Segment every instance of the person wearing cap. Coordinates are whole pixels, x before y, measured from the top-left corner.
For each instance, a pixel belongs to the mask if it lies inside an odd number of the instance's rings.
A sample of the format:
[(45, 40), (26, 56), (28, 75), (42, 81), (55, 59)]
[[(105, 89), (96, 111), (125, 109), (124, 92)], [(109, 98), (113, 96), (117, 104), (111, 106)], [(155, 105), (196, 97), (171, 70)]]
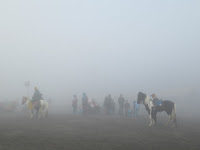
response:
[(72, 101), (73, 113), (76, 114), (78, 105), (78, 100), (76, 95), (72, 96), (74, 97)]
[(162, 105), (162, 100), (158, 99), (155, 93), (154, 92), (151, 96), (153, 99), (153, 103), (155, 106), (159, 106)]

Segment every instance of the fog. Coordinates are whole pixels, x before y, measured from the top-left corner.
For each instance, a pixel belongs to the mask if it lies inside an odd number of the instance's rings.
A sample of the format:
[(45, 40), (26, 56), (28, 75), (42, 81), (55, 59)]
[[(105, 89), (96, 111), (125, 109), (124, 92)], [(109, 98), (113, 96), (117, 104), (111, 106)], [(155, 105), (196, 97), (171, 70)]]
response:
[(31, 98), (33, 94), (35, 85), (37, 86), (45, 99), (52, 98), (52, 109), (66, 111), (71, 109), (71, 102), (74, 94), (77, 94), (80, 106), (82, 93), (86, 92), (89, 97), (94, 99), (102, 104), (106, 95), (111, 94), (116, 103), (120, 93), (131, 102), (137, 98), (137, 93), (141, 91), (149, 95), (155, 92), (161, 99), (169, 99), (177, 103), (177, 109), (181, 112), (187, 111), (188, 104), (194, 114), (199, 112), (197, 105), (199, 102), (200, 68), (199, 70), (200, 58), (200, 22), (199, 18), (200, 11), (199, 7), (200, 3), (198, 0), (186, 1), (187, 0), (167, 1), (129, 1), (110, 0), (94, 1), (66, 1), (62, 0), (56, 1), (51, 0), (45, 1), (41, 1), (37, 0), (33, 1), (20, 0), (18, 1), (4, 1), (0, 2), (0, 66), (1, 70), (0, 77), (0, 101), (11, 100), (21, 100), (22, 96), (27, 95), (27, 90), (23, 83), (30, 80), (29, 97)]

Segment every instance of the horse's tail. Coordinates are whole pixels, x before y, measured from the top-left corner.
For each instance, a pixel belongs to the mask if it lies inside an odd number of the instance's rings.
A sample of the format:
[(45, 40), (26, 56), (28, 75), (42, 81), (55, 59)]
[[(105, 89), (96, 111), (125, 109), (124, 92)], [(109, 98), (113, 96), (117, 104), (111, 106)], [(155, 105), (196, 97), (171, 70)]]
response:
[(46, 119), (48, 116), (48, 108), (46, 111)]
[(48, 116), (48, 102), (46, 102), (46, 119)]
[(177, 128), (176, 116), (176, 104), (174, 102), (174, 106), (172, 114), (173, 114), (174, 127), (175, 125)]

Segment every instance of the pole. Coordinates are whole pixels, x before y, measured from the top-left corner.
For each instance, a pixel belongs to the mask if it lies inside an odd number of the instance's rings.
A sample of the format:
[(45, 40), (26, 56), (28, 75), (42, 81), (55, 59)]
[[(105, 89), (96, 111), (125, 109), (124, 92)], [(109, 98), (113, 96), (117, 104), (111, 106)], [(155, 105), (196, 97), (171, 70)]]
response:
[(27, 95), (26, 93), (27, 97), (29, 97), (29, 93), (30, 81), (26, 81), (25, 84), (25, 86), (27, 90)]

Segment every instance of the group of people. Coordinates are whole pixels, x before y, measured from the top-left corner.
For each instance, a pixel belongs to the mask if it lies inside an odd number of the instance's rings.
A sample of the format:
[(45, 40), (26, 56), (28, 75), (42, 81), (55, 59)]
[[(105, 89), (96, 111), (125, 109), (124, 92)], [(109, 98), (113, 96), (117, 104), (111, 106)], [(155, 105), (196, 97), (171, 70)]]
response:
[[(119, 110), (118, 114), (121, 115), (129, 116), (134, 115), (132, 116), (137, 116), (140, 108), (140, 105), (135, 101), (133, 101), (133, 105), (132, 109), (131, 106), (128, 100), (125, 100), (125, 99), (121, 93), (118, 99), (119, 109)], [(100, 112), (101, 110), (100, 106), (92, 99), (93, 100), (89, 102), (88, 97), (84, 91), (82, 98), (82, 113), (84, 114)], [(105, 97), (105, 98), (103, 106), (106, 114), (108, 115), (110, 114), (114, 114), (115, 112), (115, 103), (111, 95), (112, 94), (110, 94)], [(40, 100), (43, 100), (42, 95), (38, 89), (39, 88), (35, 87), (35, 91), (32, 97), (32, 103), (34, 103)], [(77, 112), (78, 104), (78, 100), (76, 95), (74, 95), (74, 97), (72, 101), (73, 113), (76, 114)], [(155, 93), (151, 95), (154, 106), (157, 106), (162, 105), (162, 100), (158, 99)]]
[[(133, 101), (133, 105), (132, 108), (128, 100), (125, 100), (125, 99), (121, 93), (118, 99), (119, 109), (118, 113), (119, 115), (132, 116), (137, 116), (140, 108), (140, 105), (135, 101)], [(87, 114), (91, 112), (101, 112), (101, 109), (99, 105), (92, 99), (93, 100), (89, 102), (88, 98), (86, 94), (87, 93), (83, 93), (82, 100), (82, 114)], [(112, 94), (110, 94), (106, 96), (104, 100), (103, 106), (105, 114), (109, 115), (114, 114), (115, 114), (116, 110), (115, 107), (116, 109), (115, 103), (111, 95)], [(73, 98), (72, 102), (73, 112), (75, 114), (77, 113), (78, 103), (78, 99), (76, 95), (74, 95)]]
[(125, 114), (125, 116), (137, 116), (139, 111), (140, 105), (135, 102), (137, 101), (133, 101), (133, 105), (132, 109), (131, 106), (128, 100), (125, 100), (122, 94), (121, 93), (118, 99), (119, 107), (119, 115), (121, 115)]
[[(87, 93), (83, 93), (82, 100), (82, 114), (97, 113), (101, 111), (100, 108), (100, 106), (96, 103), (94, 99), (93, 98), (90, 102), (87, 95), (85, 94)], [(72, 102), (73, 112), (75, 115), (77, 112), (78, 104), (78, 100), (76, 95), (74, 95), (73, 98)]]

